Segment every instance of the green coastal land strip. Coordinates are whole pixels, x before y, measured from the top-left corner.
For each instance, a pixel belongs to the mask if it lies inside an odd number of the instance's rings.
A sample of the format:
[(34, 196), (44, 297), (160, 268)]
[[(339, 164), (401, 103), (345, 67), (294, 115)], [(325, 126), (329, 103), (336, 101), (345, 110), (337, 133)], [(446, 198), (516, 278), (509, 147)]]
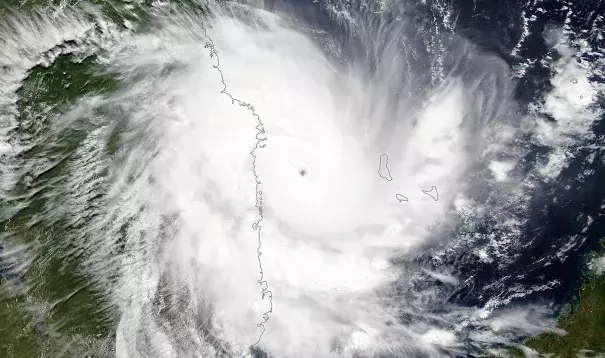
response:
[[(605, 357), (605, 274), (601, 272), (600, 275), (590, 270), (586, 270), (585, 277), (575, 300), (567, 305), (558, 319), (558, 326), (568, 334), (562, 335), (550, 332), (540, 334), (525, 341), (522, 345), (535, 351), (539, 357), (559, 357), (563, 358), (580, 357)], [(587, 263), (605, 254), (605, 240), (601, 240), (602, 249), (598, 252), (591, 253), (587, 259)], [(526, 355), (521, 348), (511, 348), (508, 352), (508, 357), (525, 357)]]
[[(573, 314), (559, 318), (558, 327), (568, 333), (562, 336), (555, 333), (543, 333), (524, 342), (525, 346), (534, 350), (541, 356), (546, 357), (605, 357), (605, 276), (589, 278), (582, 286), (579, 293), (580, 298)], [(511, 348), (510, 357), (525, 357), (523, 351), (518, 348)]]

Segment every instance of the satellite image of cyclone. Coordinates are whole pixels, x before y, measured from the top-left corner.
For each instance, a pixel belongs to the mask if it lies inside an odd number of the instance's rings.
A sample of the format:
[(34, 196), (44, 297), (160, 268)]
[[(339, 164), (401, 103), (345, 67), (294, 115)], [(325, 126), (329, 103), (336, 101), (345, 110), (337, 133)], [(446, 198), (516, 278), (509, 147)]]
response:
[(0, 5), (0, 358), (93, 357), (144, 358), (239, 358), (605, 357), (605, 0), (1, 0)]

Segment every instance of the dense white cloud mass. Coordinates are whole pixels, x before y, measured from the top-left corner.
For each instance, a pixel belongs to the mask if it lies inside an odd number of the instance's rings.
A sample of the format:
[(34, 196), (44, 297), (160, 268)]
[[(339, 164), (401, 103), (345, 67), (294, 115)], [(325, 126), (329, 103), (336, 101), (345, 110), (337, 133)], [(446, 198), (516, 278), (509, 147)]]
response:
[[(454, 287), (467, 278), (454, 275), (447, 266), (426, 268), (399, 259), (442, 241), (440, 232), (459, 224), (464, 218), (494, 210), (497, 224), (515, 234), (530, 198), (524, 190), (533, 184), (515, 169), (525, 150), (512, 145), (523, 134), (552, 147), (569, 144), (574, 135), (587, 133), (595, 115), (584, 110), (596, 94), (582, 69), (567, 56), (553, 80), (554, 92), (546, 98), (542, 111), (557, 117), (559, 127), (540, 120), (530, 125), (523, 121), (512, 98), (513, 83), (507, 66), (500, 60), (477, 49), (461, 38), (436, 34), (431, 45), (422, 47), (421, 32), (409, 18), (403, 5), (356, 5), (344, 12), (337, 1), (326, 7), (342, 33), (338, 36), (317, 30), (295, 16), (246, 5), (209, 5), (206, 15), (190, 9), (157, 11), (145, 32), (112, 35), (112, 45), (103, 53), (108, 72), (120, 78), (121, 88), (112, 94), (83, 99), (57, 125), (68, 126), (83, 119), (99, 125), (79, 150), (60, 213), (77, 213), (87, 210), (80, 191), (96, 194), (82, 185), (104, 167), (110, 175), (104, 205), (76, 235), (91, 253), (82, 267), (111, 298), (110, 307), (120, 312), (115, 344), (118, 357), (244, 356), (252, 345), (277, 357), (350, 357), (376, 354), (444, 356), (460, 350), (466, 344), (510, 343), (513, 331), (531, 335), (544, 327), (545, 309), (522, 307), (497, 311), (502, 304), (527, 293), (521, 289), (510, 296), (490, 299), (484, 307), (466, 308), (449, 305), (441, 287)], [(85, 19), (67, 14), (65, 24), (43, 23), (54, 30), (35, 43), (48, 51), (46, 43), (79, 36), (90, 28)], [(518, 212), (497, 211), (508, 202), (475, 202), (472, 194), (481, 193), (488, 184), (512, 193)], [(483, 263), (496, 261), (510, 237), (497, 237), (473, 252)], [(121, 129), (120, 148), (115, 158), (98, 160), (101, 144), (117, 126)], [(536, 170), (545, 177), (556, 177), (564, 163), (553, 149), (551, 162)], [(566, 86), (570, 77), (579, 78), (585, 95), (579, 101)], [(387, 155), (391, 181), (378, 174), (381, 155)], [(436, 284), (425, 289), (411, 289), (421, 279)], [(423, 192), (436, 186), (438, 201)], [(8, 141), (0, 140), (0, 152), (9, 147)], [(404, 20), (388, 21), (393, 14), (403, 16)], [(473, 171), (487, 168), (480, 179)], [(30, 58), (29, 67), (43, 60)]]
[[(187, 293), (185, 306), (196, 316), (203, 301), (212, 306), (214, 333), (242, 351), (257, 340), (264, 328), (256, 326), (267, 311), (270, 319), (258, 346), (277, 356), (317, 357), (387, 350), (414, 352), (416, 348), (437, 356), (438, 347), (458, 345), (454, 331), (430, 327), (397, 324), (400, 301), (384, 294), (405, 268), (394, 266), (389, 261), (429, 240), (431, 226), (445, 222), (448, 205), (473, 154), (466, 145), (470, 135), (490, 135), (474, 128), (473, 103), (466, 100), (472, 90), (455, 76), (424, 95), (423, 105), (398, 100), (382, 88), (399, 85), (379, 76), (368, 76), (361, 66), (341, 67), (332, 62), (308, 34), (292, 29), (287, 20), (262, 10), (250, 10), (253, 25), (219, 13), (206, 23), (186, 13), (161, 20), (159, 28), (147, 35), (132, 36), (111, 67), (126, 78), (137, 74), (148, 80), (134, 82), (124, 98), (109, 99), (121, 102), (145, 100), (145, 106), (137, 106), (130, 115), (131, 126), (143, 126), (148, 133), (143, 141), (155, 141), (128, 152), (125, 169), (144, 158), (150, 144), (155, 152), (141, 170), (138, 181), (128, 189), (133, 196), (120, 202), (120, 210), (144, 208), (129, 234), (131, 242), (142, 231), (160, 255), (156, 257), (133, 251), (138, 270), (122, 262), (124, 314), (119, 329), (118, 353), (128, 356), (150, 353), (134, 341), (142, 325), (155, 336), (169, 334), (157, 327), (163, 320), (161, 316), (152, 321), (144, 307), (153, 303), (163, 282), (180, 281)], [(255, 173), (258, 177), (262, 210), (260, 260), (270, 295), (260, 296), (257, 232), (251, 226), (258, 220)], [(249, 108), (232, 102), (231, 96), (252, 106), (262, 122), (264, 146), (255, 149), (255, 162), (250, 154), (257, 143), (258, 123)], [(388, 153), (392, 181), (383, 180), (376, 171), (382, 153)], [(172, 347), (168, 337), (164, 345), (151, 348), (155, 351), (166, 349), (192, 353), (205, 345)], [(160, 231), (164, 215), (172, 215), (173, 232), (163, 241)], [(220, 58), (219, 72), (206, 44), (211, 38)], [(441, 195), (437, 202), (421, 191), (437, 186)], [(403, 193), (410, 201), (400, 204), (394, 194)], [(457, 280), (435, 273), (446, 284)], [(221, 93), (223, 79), (229, 95)], [(195, 329), (186, 324), (178, 329)]]

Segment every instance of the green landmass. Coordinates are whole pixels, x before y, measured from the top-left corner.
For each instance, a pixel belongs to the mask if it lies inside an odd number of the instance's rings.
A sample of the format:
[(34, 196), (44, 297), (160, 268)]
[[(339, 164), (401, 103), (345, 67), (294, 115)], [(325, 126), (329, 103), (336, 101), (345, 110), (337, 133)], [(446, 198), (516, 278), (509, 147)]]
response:
[[(536, 351), (542, 356), (547, 357), (592, 357), (605, 356), (605, 275), (595, 276), (593, 272), (587, 271), (585, 279), (579, 290), (577, 299), (566, 306), (559, 317), (557, 326), (568, 333), (563, 336), (552, 332), (546, 332), (525, 341), (523, 345)], [(509, 357), (525, 357), (523, 351), (519, 348), (510, 348)], [(602, 255), (605, 251), (605, 239), (600, 242), (604, 249), (600, 252), (591, 253), (588, 257), (587, 262), (598, 255)]]
[[(117, 319), (102, 294), (91, 284), (93, 280), (80, 269), (87, 254), (70, 242), (74, 225), (86, 225), (85, 221), (74, 224), (72, 218), (52, 214), (52, 201), (63, 200), (55, 189), (65, 185), (71, 173), (70, 164), (77, 159), (77, 151), (89, 133), (86, 124), (60, 127), (61, 119), (82, 97), (111, 93), (119, 87), (117, 79), (103, 72), (95, 54), (82, 59), (73, 54), (61, 54), (48, 67), (38, 66), (31, 69), (18, 92), (18, 126), (12, 134), (20, 146), (26, 148), (17, 159), (19, 164), (30, 169), (20, 173), (17, 183), (0, 202), (0, 251), (22, 248), (17, 261), (29, 261), (26, 267), (9, 274), (3, 274), (4, 266), (0, 261), (0, 358), (7, 357), (26, 358), (55, 356), (76, 357), (110, 357), (115, 354), (114, 337)], [(107, 18), (123, 29), (127, 28), (137, 30), (146, 24), (150, 17), (148, 10), (153, 1), (91, 0)], [(83, 3), (78, 0), (5, 0), (0, 5), (0, 22), (4, 16), (36, 16), (31, 10), (75, 7)], [(105, 151), (111, 158), (117, 153), (121, 145), (120, 141), (121, 127), (116, 123), (106, 139)], [(187, 0), (177, 1), (171, 2), (190, 6)]]
[[(48, 215), (49, 201), (57, 199), (50, 192), (69, 175), (68, 165), (86, 134), (85, 129), (70, 128), (60, 129), (53, 128), (53, 122), (73, 105), (82, 96), (107, 93), (116, 89), (117, 81), (108, 75), (98, 75), (99, 71), (95, 56), (81, 60), (71, 55), (61, 55), (47, 68), (39, 66), (32, 69), (18, 91), (19, 125), (14, 134), (21, 144), (29, 148), (18, 157), (19, 162), (42, 161), (49, 163), (45, 171), (35, 167), (24, 173), (0, 208), (16, 211), (10, 218), (0, 223), (0, 233), (7, 247), (30, 246), (26, 252), (31, 261), (24, 271), (13, 277), (0, 279), (0, 341), (0, 356), (24, 358), (61, 355), (77, 357), (92, 356), (110, 356), (115, 320), (109, 313), (100, 309), (105, 306), (102, 297), (90, 284), (90, 279), (79, 270), (82, 254), (74, 254), (69, 241), (69, 218), (51, 219), (53, 215)], [(117, 144), (114, 138), (108, 144), (114, 151)], [(26, 289), (19, 289), (14, 286), (22, 286)]]

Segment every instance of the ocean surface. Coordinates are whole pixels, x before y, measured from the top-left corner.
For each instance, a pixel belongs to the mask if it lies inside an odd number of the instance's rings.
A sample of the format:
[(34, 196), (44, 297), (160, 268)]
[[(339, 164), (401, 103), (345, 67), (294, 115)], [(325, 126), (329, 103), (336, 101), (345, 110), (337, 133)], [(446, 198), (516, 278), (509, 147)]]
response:
[(532, 336), (556, 328), (556, 317), (576, 293), (585, 271), (588, 253), (599, 249), (604, 230), (604, 172), (605, 1), (332, 1), (194, 1), (13, 3), (0, 13), (0, 306), (6, 328), (0, 332), (0, 349), (9, 357), (61, 356), (138, 357), (464, 357), (502, 354)]

